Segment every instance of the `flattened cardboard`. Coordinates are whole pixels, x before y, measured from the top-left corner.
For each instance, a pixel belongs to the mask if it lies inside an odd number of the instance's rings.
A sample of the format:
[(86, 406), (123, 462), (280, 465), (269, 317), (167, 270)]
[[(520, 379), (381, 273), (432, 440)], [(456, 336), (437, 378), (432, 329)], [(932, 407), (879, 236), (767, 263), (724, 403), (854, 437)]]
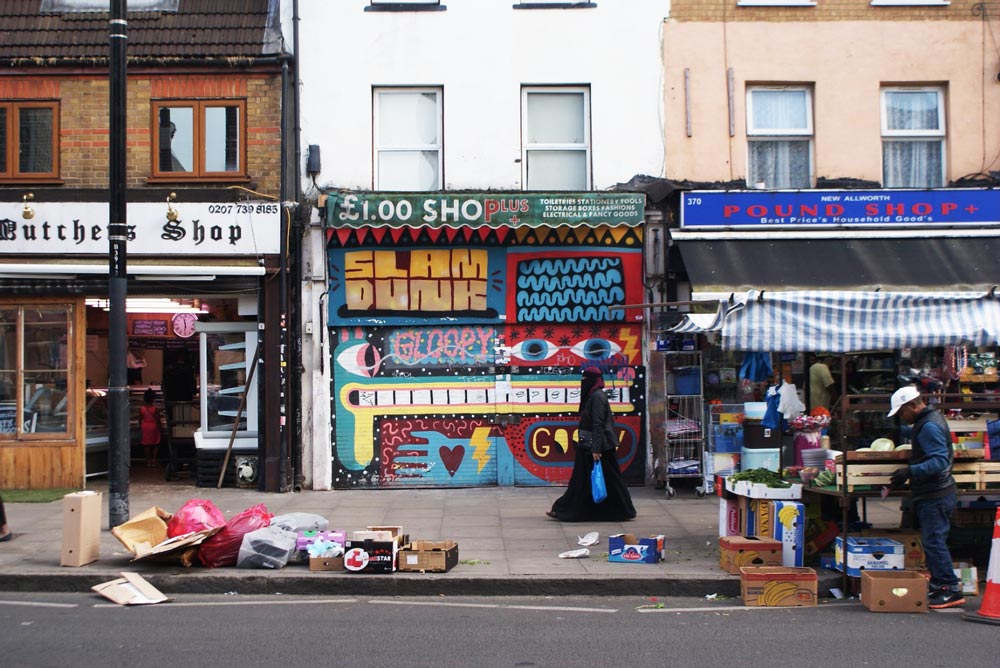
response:
[(167, 537), (167, 521), (173, 516), (159, 507), (152, 507), (119, 526), (112, 529), (112, 533), (134, 556), (132, 562), (146, 559), (169, 560), (176, 558), (182, 565), (189, 567), (192, 563), (190, 549), (199, 545), (207, 538), (220, 531), (225, 527), (216, 527), (171, 538)]
[(62, 566), (76, 567), (85, 565), (99, 559), (101, 522), (102, 494), (98, 492), (82, 491), (64, 495), (62, 502), (63, 524), (60, 562)]
[(111, 529), (112, 534), (134, 555), (150, 550), (153, 546), (163, 542), (167, 537), (167, 521), (171, 518), (172, 514), (158, 507), (151, 507), (122, 524)]
[(91, 589), (119, 605), (140, 605), (161, 603), (171, 600), (140, 575), (133, 572), (123, 572), (121, 578), (93, 586)]
[(398, 570), (412, 572), (446, 572), (457, 565), (459, 557), (458, 543), (454, 541), (415, 541), (406, 545), (398, 554)]

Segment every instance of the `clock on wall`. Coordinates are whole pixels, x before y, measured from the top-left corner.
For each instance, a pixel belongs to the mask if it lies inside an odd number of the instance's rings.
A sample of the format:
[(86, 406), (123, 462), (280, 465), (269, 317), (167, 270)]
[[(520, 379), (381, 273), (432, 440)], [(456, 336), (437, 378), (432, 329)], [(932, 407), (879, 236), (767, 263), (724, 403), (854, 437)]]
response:
[(172, 319), (172, 323), (174, 334), (183, 338), (190, 338), (195, 332), (195, 324), (198, 320), (197, 315), (193, 313), (176, 313)]

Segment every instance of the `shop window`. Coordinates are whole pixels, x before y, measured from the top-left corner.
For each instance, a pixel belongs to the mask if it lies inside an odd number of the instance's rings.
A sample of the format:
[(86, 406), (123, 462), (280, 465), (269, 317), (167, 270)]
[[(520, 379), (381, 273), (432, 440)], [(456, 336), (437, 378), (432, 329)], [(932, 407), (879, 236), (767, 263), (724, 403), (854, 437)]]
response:
[(812, 91), (803, 87), (752, 87), (747, 92), (748, 187), (763, 189), (801, 189), (810, 188), (812, 184), (811, 170), (813, 129), (812, 110)]
[(58, 177), (58, 102), (14, 102), (0, 102), (0, 180), (27, 180), (50, 179)]
[(71, 407), (69, 381), (68, 341), (72, 309), (70, 305), (0, 306), (0, 440), (29, 438), (33, 435), (43, 434), (47, 437), (69, 433)]
[(246, 106), (244, 100), (206, 100), (202, 101), (162, 101), (153, 104), (153, 178), (179, 180), (191, 179), (226, 180), (240, 179), (246, 177), (246, 131), (245, 124)]
[(381, 88), (374, 90), (374, 140), (375, 186), (376, 190), (407, 191), (432, 191), (441, 188), (443, 163), (442, 138), (442, 90), (438, 88)]
[(239, 439), (256, 439), (258, 430), (257, 376), (252, 362), (257, 352), (258, 332), (256, 323), (199, 323), (195, 325), (200, 337), (200, 430), (195, 437), (199, 447), (212, 448), (225, 448), (234, 431)]
[(526, 88), (522, 88), (522, 180), (525, 190), (556, 190), (579, 191), (589, 190), (591, 185), (590, 162), (590, 88), (568, 87)]
[(883, 169), (883, 188), (934, 188), (944, 186), (945, 135), (944, 92), (939, 88), (886, 88), (881, 91), (881, 114)]

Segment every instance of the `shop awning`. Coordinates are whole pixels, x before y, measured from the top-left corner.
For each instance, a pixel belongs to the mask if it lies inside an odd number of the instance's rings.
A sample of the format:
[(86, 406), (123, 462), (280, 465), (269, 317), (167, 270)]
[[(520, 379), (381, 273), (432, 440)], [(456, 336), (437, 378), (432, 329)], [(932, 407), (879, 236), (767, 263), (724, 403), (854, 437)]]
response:
[(882, 232), (877, 235), (839, 231), (812, 233), (805, 239), (800, 232), (795, 239), (779, 232), (763, 233), (702, 234), (678, 233), (671, 235), (680, 252), (695, 298), (722, 297), (752, 289), (781, 291), (798, 290), (865, 290), (930, 292), (987, 290), (1000, 283), (1000, 239), (994, 230), (967, 232), (951, 231), (949, 236), (910, 232), (908, 236)]
[[(723, 348), (731, 350), (776, 351), (815, 351), (842, 352), (956, 345), (997, 345), (1000, 340), (1000, 298), (991, 292), (971, 292), (912, 293), (860, 291), (792, 291), (786, 292), (750, 291), (735, 297), (732, 304), (723, 304), (718, 314)], [(697, 323), (689, 317), (672, 330), (676, 332), (696, 331)]]

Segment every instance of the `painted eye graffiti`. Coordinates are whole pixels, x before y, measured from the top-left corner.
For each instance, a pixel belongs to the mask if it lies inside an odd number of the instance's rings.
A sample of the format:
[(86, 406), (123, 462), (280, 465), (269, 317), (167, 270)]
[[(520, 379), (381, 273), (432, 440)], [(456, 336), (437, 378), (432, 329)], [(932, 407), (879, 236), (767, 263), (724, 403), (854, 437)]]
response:
[(358, 376), (372, 377), (377, 373), (382, 361), (379, 351), (374, 345), (363, 343), (349, 346), (337, 354), (336, 360), (339, 365), (348, 372)]
[(511, 355), (526, 361), (541, 361), (550, 358), (558, 352), (559, 347), (543, 339), (528, 339), (511, 346)]
[(597, 361), (608, 359), (622, 351), (621, 347), (616, 343), (607, 339), (591, 338), (582, 341), (571, 347), (569, 351), (586, 360)]

